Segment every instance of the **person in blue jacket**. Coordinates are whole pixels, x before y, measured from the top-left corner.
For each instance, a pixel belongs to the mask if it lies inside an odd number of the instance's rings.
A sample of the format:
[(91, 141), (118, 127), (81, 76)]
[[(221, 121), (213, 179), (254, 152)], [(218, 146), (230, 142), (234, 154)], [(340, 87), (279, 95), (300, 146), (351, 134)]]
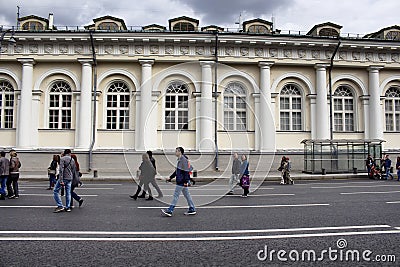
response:
[(389, 177), (390, 175), (391, 179), (392, 181), (393, 179), (393, 175), (391, 173), (391, 165), (392, 163), (389, 157), (389, 155), (386, 155), (385, 158), (384, 163), (386, 175), (386, 181)]
[(195, 207), (188, 189), (189, 181), (190, 183), (189, 166), (188, 161), (184, 154), (184, 149), (181, 147), (177, 147), (175, 153), (177, 157), (176, 176), (176, 186), (173, 198), (173, 200), (168, 209), (161, 209), (162, 213), (166, 216), (171, 217), (179, 199), (180, 194), (182, 192), (187, 201), (189, 207), (188, 211), (183, 214), (188, 215), (195, 215), (196, 211)]

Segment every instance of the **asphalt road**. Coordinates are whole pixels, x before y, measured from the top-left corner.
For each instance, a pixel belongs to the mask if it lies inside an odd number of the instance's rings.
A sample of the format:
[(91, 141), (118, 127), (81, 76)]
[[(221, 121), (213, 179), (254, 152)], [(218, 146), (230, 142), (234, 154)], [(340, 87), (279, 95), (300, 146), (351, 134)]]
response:
[[(292, 186), (283, 186), (270, 182), (265, 182), (247, 198), (240, 198), (241, 189), (237, 188), (234, 196), (222, 196), (227, 187), (219, 182), (209, 185), (199, 184), (189, 189), (198, 207), (196, 216), (183, 216), (186, 207), (177, 208), (172, 218), (161, 216), (160, 209), (169, 205), (175, 185), (159, 182), (164, 193), (163, 201), (132, 200), (128, 197), (137, 187), (131, 182), (88, 182), (76, 191), (86, 199), (82, 208), (76, 208), (70, 213), (52, 214), (55, 205), (51, 192), (45, 190), (47, 184), (43, 182), (20, 182), (20, 199), (0, 201), (0, 266), (196, 266), (279, 266), (284, 265), (307, 266), (311, 265), (320, 266), (399, 266), (400, 256), (400, 182), (359, 180), (301, 181)], [(382, 263), (377, 260), (388, 261)]]

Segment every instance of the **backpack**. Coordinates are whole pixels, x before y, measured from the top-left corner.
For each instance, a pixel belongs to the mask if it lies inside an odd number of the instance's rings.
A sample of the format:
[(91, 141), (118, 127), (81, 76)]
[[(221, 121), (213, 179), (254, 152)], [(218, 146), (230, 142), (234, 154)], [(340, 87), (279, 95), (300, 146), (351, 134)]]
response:
[(250, 186), (250, 176), (248, 175), (243, 175), (240, 180), (240, 184), (243, 189), (251, 187)]

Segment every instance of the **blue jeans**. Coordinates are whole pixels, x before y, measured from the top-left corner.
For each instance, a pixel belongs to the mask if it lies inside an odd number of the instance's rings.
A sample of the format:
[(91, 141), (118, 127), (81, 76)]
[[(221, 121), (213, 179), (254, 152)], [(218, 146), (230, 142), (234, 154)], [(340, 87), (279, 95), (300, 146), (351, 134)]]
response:
[(1, 186), (0, 189), (0, 194), (4, 196), (6, 195), (6, 189), (5, 191), (6, 185), (6, 184), (8, 176), (7, 176), (3, 175), (5, 176), (0, 176), (0, 182)]
[(49, 174), (49, 178), (50, 186), (51, 187), (55, 186), (56, 182), (56, 174)]
[(398, 181), (400, 181), (400, 170), (398, 170), (397, 173)]
[(195, 207), (188, 189), (188, 187), (185, 187), (180, 185), (176, 185), (175, 191), (174, 193), (173, 200), (169, 208), (167, 209), (171, 212), (173, 212), (176, 205), (179, 199), (181, 192), (183, 192), (183, 194), (187, 201), (189, 208), (190, 211), (195, 211)]
[[(62, 187), (62, 186), (59, 179), (56, 184), (53, 192), (54, 194), (54, 199), (56, 202), (58, 207), (63, 207), (63, 204), (61, 198), (59, 194)], [(65, 207), (68, 208), (70, 208), (71, 198), (71, 185), (72, 181), (70, 181), (64, 180), (65, 191), (66, 203)]]
[(392, 180), (393, 178), (393, 176), (390, 172), (390, 166), (389, 168), (385, 168), (386, 170), (386, 179), (390, 178), (388, 177), (390, 176)]

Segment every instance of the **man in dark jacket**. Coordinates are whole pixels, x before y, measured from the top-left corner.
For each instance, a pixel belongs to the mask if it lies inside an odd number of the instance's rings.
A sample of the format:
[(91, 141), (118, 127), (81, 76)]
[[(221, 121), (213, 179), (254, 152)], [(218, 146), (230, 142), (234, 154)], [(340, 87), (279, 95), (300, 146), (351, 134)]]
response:
[(162, 213), (167, 216), (171, 217), (177, 203), (179, 199), (180, 193), (182, 192), (187, 201), (189, 209), (184, 215), (196, 215), (196, 210), (188, 189), (188, 185), (190, 180), (189, 171), (188, 161), (184, 154), (184, 149), (181, 147), (177, 147), (175, 154), (178, 158), (176, 170), (176, 186), (173, 200), (168, 209), (162, 209)]
[(241, 163), (238, 157), (238, 153), (234, 153), (233, 156), (232, 170), (232, 174), (230, 178), (229, 183), (230, 190), (228, 193), (228, 195), (233, 195), (235, 185), (239, 182), (239, 178), (240, 168)]
[[(71, 202), (71, 185), (75, 175), (76, 175), (76, 165), (74, 160), (71, 156), (71, 149), (66, 149), (63, 156), (60, 160), (59, 169), (59, 178), (54, 189), (54, 198), (57, 204), (57, 208), (54, 211), (54, 213), (58, 213), (64, 211), (70, 212), (71, 210), (70, 206)], [(60, 191), (63, 186), (65, 187), (65, 192), (66, 200), (65, 209), (61, 199), (59, 195)]]
[(385, 155), (384, 166), (385, 167), (386, 179), (385, 177), (386, 181), (389, 177), (390, 176), (393, 181), (393, 175), (391, 173), (391, 161), (389, 157), (389, 155)]
[(9, 161), (6, 157), (5, 158), (6, 154), (3, 150), (0, 155), (0, 196), (0, 200), (5, 200), (6, 193), (5, 188), (6, 188), (6, 184), (9, 174)]

